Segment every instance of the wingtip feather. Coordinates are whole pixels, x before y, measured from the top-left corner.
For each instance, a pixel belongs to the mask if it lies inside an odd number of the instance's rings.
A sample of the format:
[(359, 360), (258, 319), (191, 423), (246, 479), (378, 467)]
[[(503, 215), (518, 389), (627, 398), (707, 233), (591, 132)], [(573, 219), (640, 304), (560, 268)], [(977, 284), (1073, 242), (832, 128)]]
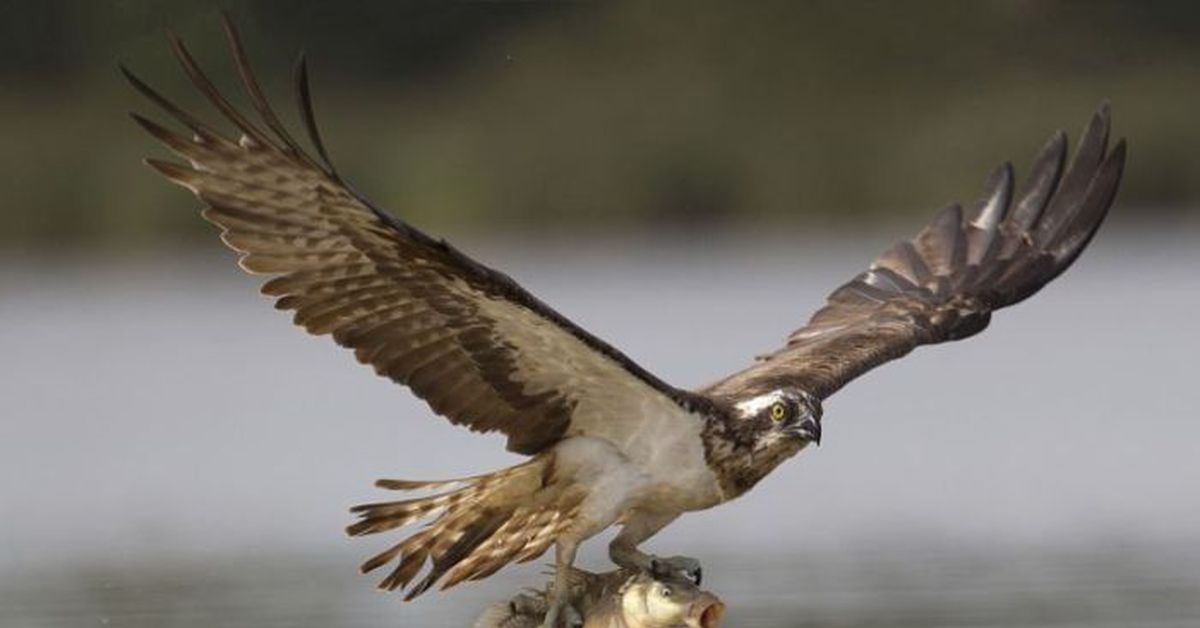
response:
[(986, 194), (979, 202), (971, 223), (977, 228), (987, 231), (994, 229), (1004, 217), (1010, 204), (1014, 177), (1012, 164), (1006, 161), (992, 171), (985, 183)]
[(329, 176), (340, 180), (340, 177), (328, 154), (315, 118), (315, 113), (310, 88), (310, 83), (306, 55), (302, 50), (298, 55), (294, 68), (294, 80), (296, 88), (296, 98), (309, 140), (320, 158), (322, 165)]
[(143, 158), (142, 163), (158, 172), (163, 176), (174, 182), (185, 186), (189, 186), (190, 174), (194, 172), (191, 168), (181, 163), (154, 158)]

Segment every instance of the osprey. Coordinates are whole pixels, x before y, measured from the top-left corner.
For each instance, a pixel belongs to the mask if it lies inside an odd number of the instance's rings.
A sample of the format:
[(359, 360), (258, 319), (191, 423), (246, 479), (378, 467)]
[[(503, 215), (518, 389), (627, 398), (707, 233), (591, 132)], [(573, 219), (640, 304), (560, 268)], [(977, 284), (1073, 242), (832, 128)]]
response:
[(623, 528), (610, 544), (610, 556), (619, 566), (700, 580), (699, 563), (687, 557), (656, 558), (638, 550), (640, 544), (685, 512), (710, 508), (744, 494), (782, 462), (821, 439), (822, 401), (856, 377), (921, 345), (968, 338), (986, 328), (992, 312), (1033, 295), (1072, 264), (1095, 234), (1114, 198), (1125, 160), (1124, 140), (1108, 149), (1109, 111), (1105, 104), (1092, 117), (1068, 167), (1065, 133), (1057, 132), (1038, 154), (1020, 192), (1014, 192), (1012, 167), (1006, 163), (992, 174), (982, 198), (965, 210), (957, 204), (946, 207), (912, 239), (900, 241), (828, 297), (828, 303), (788, 337), (783, 347), (724, 379), (696, 391), (673, 387), (552, 309), (509, 278), (374, 205), (351, 187), (331, 163), (316, 126), (303, 56), (296, 71), (298, 105), (314, 154), (303, 148), (268, 105), (231, 22), (225, 21), (231, 52), (255, 116), (244, 114), (221, 95), (176, 36), (170, 36), (175, 54), (196, 88), (237, 130), (229, 136), (190, 115), (122, 68), (134, 87), (189, 131), (181, 135), (135, 113), (135, 122), (184, 159), (183, 163), (150, 159), (145, 163), (195, 194), (246, 272), (275, 276), (261, 288), (310, 333), (330, 336), (379, 374), (407, 386), (437, 413), (474, 431), (504, 433), (509, 450), (530, 457), (519, 465), (487, 474), (439, 482), (380, 480), (378, 486), (399, 491), (432, 490), (432, 495), (355, 507), (351, 535), (376, 534), (425, 520), (427, 525), (362, 565), (364, 572), (395, 562), (379, 587), (418, 595), (440, 581), (443, 587), (486, 577), (512, 561), (529, 561), (555, 547), (556, 575), (547, 626), (555, 626), (579, 543), (616, 524)]

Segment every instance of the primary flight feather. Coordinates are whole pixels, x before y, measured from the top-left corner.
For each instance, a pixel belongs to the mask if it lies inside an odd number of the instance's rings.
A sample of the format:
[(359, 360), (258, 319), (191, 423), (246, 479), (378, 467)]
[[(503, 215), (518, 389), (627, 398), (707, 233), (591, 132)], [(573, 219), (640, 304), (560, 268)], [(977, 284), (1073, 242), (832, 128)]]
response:
[[(642, 553), (637, 546), (684, 512), (708, 508), (740, 496), (783, 461), (821, 438), (821, 400), (871, 368), (928, 344), (964, 338), (985, 329), (993, 311), (1027, 298), (1066, 269), (1089, 243), (1112, 203), (1124, 164), (1125, 142), (1108, 147), (1109, 113), (1106, 105), (1093, 116), (1068, 166), (1065, 134), (1058, 133), (1045, 145), (1020, 191), (1014, 193), (1012, 168), (1005, 164), (991, 177), (986, 195), (971, 207), (949, 206), (912, 239), (899, 242), (830, 296), (827, 304), (777, 350), (739, 372), (696, 392), (673, 387), (556, 312), (509, 278), (382, 210), (358, 194), (333, 167), (316, 127), (304, 60), (297, 66), (297, 100), (313, 155), (280, 122), (255, 79), (233, 24), (225, 20), (232, 55), (255, 115), (246, 115), (222, 96), (178, 39), (170, 37), (176, 55), (194, 86), (237, 131), (230, 136), (179, 108), (126, 70), (132, 85), (186, 129), (182, 134), (135, 113), (136, 122), (185, 161), (146, 160), (155, 170), (196, 194), (247, 272), (274, 275), (262, 288), (312, 334), (329, 335), (379, 374), (405, 385), (453, 423), (506, 435), (509, 450), (531, 457), (521, 464), (495, 473), (440, 482), (380, 480), (379, 487), (397, 490), (434, 490), (431, 496), (359, 506), (351, 535), (374, 534), (424, 520), (428, 525), (363, 564), (364, 571), (396, 563), (380, 586), (418, 595), (432, 586), (485, 577), (510, 562), (535, 559), (552, 546), (556, 549), (556, 591), (562, 592), (579, 543), (616, 523), (623, 528), (610, 545), (611, 558), (622, 566), (700, 579), (699, 563), (686, 557), (658, 558)], [(553, 627), (560, 616), (554, 603), (545, 624)]]

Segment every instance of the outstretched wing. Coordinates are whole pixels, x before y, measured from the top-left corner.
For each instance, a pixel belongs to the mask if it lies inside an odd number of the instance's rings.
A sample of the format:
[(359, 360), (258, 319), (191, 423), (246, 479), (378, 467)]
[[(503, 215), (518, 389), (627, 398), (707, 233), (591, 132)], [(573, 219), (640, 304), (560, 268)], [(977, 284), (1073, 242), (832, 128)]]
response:
[(570, 433), (596, 433), (618, 439), (649, 413), (659, 420), (693, 420), (686, 408), (703, 401), (663, 383), (617, 350), (570, 322), (503, 274), (479, 264), (440, 239), (434, 239), (371, 204), (349, 187), (332, 166), (315, 125), (303, 58), (297, 66), (297, 99), (316, 157), (307, 153), (283, 126), (267, 102), (250, 68), (234, 27), (226, 20), (226, 31), (245, 92), (257, 114), (257, 121), (243, 114), (220, 94), (178, 39), (171, 35), (174, 51), (193, 84), (239, 132), (239, 140), (229, 138), (166, 100), (126, 70), (132, 85), (190, 131), (188, 138), (134, 113), (133, 119), (188, 163), (148, 160), (148, 164), (172, 181), (191, 190), (208, 206), (202, 215), (222, 229), (222, 241), (241, 254), (240, 266), (248, 272), (278, 275), (263, 286), (263, 293), (277, 298), (276, 308), (295, 311), (295, 322), (313, 334), (329, 334), (377, 372), (409, 387), (438, 413), (473, 430), (504, 432), (510, 450), (531, 455)]
[(1110, 120), (1107, 104), (1092, 117), (1069, 168), (1063, 173), (1067, 139), (1061, 131), (1054, 135), (1039, 154), (1021, 193), (1014, 198), (1012, 167), (1005, 163), (990, 178), (987, 194), (966, 215), (957, 203), (944, 209), (913, 239), (897, 243), (872, 263), (870, 268), (833, 292), (807, 325), (789, 335), (786, 347), (764, 357), (756, 364), (709, 387), (704, 392), (720, 397), (751, 395), (786, 386), (798, 386), (824, 399), (871, 368), (905, 355), (918, 346), (965, 338), (985, 329), (993, 311), (1028, 298), (1070, 266), (1095, 234), (1113, 201), (1125, 161), (1124, 139), (1111, 150), (1107, 149)]

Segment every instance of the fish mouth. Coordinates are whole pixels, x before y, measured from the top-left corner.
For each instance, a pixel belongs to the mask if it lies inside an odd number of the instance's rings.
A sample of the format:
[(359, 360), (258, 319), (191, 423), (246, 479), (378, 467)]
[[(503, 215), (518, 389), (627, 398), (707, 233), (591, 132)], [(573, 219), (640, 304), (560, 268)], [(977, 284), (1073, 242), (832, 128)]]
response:
[(704, 592), (691, 606), (689, 614), (685, 621), (685, 625), (689, 628), (718, 628), (725, 609), (724, 603), (714, 595)]

